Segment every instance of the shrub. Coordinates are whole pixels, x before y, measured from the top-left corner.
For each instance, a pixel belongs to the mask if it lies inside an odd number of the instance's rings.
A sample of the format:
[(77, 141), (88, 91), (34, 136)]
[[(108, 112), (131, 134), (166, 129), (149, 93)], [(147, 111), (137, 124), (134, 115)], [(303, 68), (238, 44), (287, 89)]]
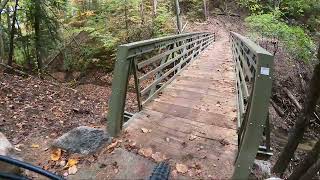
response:
[(277, 37), (285, 47), (290, 54), (294, 56), (295, 59), (300, 59), (306, 61), (311, 60), (314, 55), (315, 49), (315, 45), (310, 37), (305, 33), (303, 29), (297, 26), (290, 26), (285, 23), (278, 18), (282, 15), (277, 12), (273, 13), (257, 15), (252, 15), (245, 19), (250, 28), (252, 32), (257, 33), (263, 36), (272, 38)]

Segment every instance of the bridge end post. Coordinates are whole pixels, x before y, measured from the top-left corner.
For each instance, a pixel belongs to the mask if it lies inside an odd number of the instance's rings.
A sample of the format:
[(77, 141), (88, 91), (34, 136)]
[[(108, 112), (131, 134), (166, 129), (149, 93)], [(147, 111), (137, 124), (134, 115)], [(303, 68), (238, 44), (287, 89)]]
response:
[(271, 94), (272, 83), (273, 65), (273, 59), (274, 57), (268, 54), (258, 54), (258, 63), (256, 75), (250, 104), (247, 110), (248, 114), (248, 118), (244, 128), (246, 129), (240, 142), (238, 155), (235, 164), (235, 168), (234, 173), (232, 179), (248, 179), (251, 170), (258, 151), (259, 146), (263, 138), (263, 132), (266, 125), (267, 118), (268, 114), (269, 101)]
[(123, 123), (124, 115), (125, 102), (128, 83), (128, 78), (129, 78), (131, 62), (127, 58), (128, 52), (128, 48), (125, 46), (119, 46), (118, 49), (117, 54), (117, 58), (115, 63), (115, 67), (113, 76), (112, 85), (112, 91), (111, 98), (109, 102), (109, 108), (107, 116), (107, 129), (109, 134), (113, 137), (117, 136), (121, 132)]

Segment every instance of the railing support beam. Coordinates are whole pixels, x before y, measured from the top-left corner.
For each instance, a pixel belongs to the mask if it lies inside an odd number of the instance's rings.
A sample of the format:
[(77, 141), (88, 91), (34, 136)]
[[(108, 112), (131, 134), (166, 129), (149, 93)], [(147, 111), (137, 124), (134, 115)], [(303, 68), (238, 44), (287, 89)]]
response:
[(112, 84), (112, 92), (111, 99), (109, 103), (109, 110), (107, 118), (107, 127), (109, 134), (113, 137), (117, 136), (120, 132), (122, 128), (123, 122), (123, 118), (125, 106), (126, 92), (127, 92), (128, 80), (130, 72), (131, 61), (127, 59), (128, 53), (128, 48), (124, 46), (119, 46), (117, 54), (117, 60), (116, 60), (114, 72)]
[[(272, 79), (273, 56), (265, 54), (258, 54), (258, 66), (255, 79), (252, 93), (251, 102), (248, 108), (248, 122), (246, 123), (244, 128), (246, 129), (243, 135), (239, 149), (238, 156), (236, 160), (235, 167), (235, 171), (232, 179), (248, 179), (254, 160), (255, 159), (261, 142), (263, 138), (263, 133), (265, 126), (268, 114), (269, 100), (271, 95)], [(266, 69), (270, 70), (266, 73)]]

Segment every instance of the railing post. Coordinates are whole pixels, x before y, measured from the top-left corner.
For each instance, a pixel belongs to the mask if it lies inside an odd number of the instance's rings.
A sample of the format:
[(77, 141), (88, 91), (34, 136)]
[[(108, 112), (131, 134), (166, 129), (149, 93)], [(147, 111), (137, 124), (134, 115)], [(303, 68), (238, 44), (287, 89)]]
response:
[(128, 82), (128, 78), (130, 73), (130, 68), (131, 64), (130, 60), (127, 59), (128, 52), (128, 48), (125, 46), (119, 46), (117, 54), (117, 58), (114, 71), (112, 85), (112, 92), (111, 99), (109, 104), (109, 108), (107, 118), (107, 124), (108, 122), (107, 128), (110, 135), (114, 137), (118, 135), (122, 129), (125, 104), (126, 95)]
[(246, 130), (243, 135), (235, 165), (235, 170), (233, 175), (233, 179), (248, 179), (253, 163), (258, 151), (257, 151), (261, 142), (263, 137), (263, 133), (266, 123), (268, 113), (269, 99), (271, 95), (273, 66), (273, 56), (268, 54), (258, 54), (258, 61), (255, 79), (253, 87), (251, 102), (249, 108), (248, 112), (249, 114), (248, 121), (245, 128)]

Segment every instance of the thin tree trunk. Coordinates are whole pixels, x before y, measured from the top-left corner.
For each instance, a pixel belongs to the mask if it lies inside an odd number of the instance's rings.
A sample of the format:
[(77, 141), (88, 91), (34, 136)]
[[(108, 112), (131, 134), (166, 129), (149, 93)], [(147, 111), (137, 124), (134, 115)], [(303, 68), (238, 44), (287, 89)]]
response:
[(42, 18), (38, 15), (40, 14), (39, 11), (41, 11), (40, 3), (42, 3), (38, 0), (35, 0), (34, 3), (35, 8), (34, 21), (35, 39), (36, 58), (38, 68), (41, 72), (43, 66), (42, 59), (42, 54), (41, 39), (40, 18)]
[(2, 62), (3, 64), (5, 57), (4, 42), (3, 39), (3, 30), (0, 26), (0, 60), (1, 58), (0, 62)]
[(208, 18), (207, 5), (207, 1), (205, 0), (203, 0), (204, 13), (204, 17), (206, 21)]
[(141, 25), (144, 25), (145, 23), (145, 21), (144, 12), (145, 14), (144, 9), (144, 2), (145, 1), (141, 0), (140, 7), (140, 11), (141, 21)]
[(155, 24), (156, 26), (155, 20), (157, 16), (157, 2), (158, 4), (157, 0), (152, 0), (152, 5), (153, 9), (152, 14), (153, 12), (152, 23), (152, 29), (151, 36), (154, 37), (155, 33), (155, 26), (156, 28)]
[(125, 13), (124, 11), (125, 15), (125, 26), (127, 35), (126, 39), (127, 37), (127, 42), (129, 42), (129, 29), (128, 25), (129, 27), (128, 22), (128, 11), (127, 2), (128, 4), (127, 0), (125, 0)]
[[(299, 116), (293, 128), (293, 133), (289, 135), (289, 139), (288, 142), (279, 157), (279, 158), (273, 168), (273, 172), (281, 176), (282, 176), (288, 166), (288, 165), (296, 150), (303, 137), (304, 133), (308, 126), (311, 118), (313, 116), (313, 112), (315, 111), (317, 103), (320, 97), (320, 63), (315, 67), (315, 69), (310, 84), (304, 107)], [(320, 47), (318, 51), (318, 55), (319, 63), (320, 61)]]
[(7, 13), (6, 11), (7, 19), (7, 26), (8, 30), (6, 31), (10, 32), (11, 30), (11, 22), (10, 13), (10, 9), (11, 8), (7, 7)]
[(153, 0), (152, 2), (154, 3), (152, 3), (153, 9), (153, 17), (156, 17), (157, 13), (157, 2), (158, 4), (157, 0)]
[(180, 13), (181, 13), (180, 9), (179, 0), (175, 0), (176, 12), (177, 26), (178, 32), (179, 34), (183, 32), (181, 32), (182, 30), (182, 25), (180, 17)]
[(315, 177), (320, 170), (320, 159), (318, 159), (316, 163), (311, 167), (308, 170), (300, 179), (301, 180), (310, 180)]
[(19, 0), (16, 0), (14, 11), (12, 19), (11, 31), (10, 36), (10, 43), (9, 48), (8, 63), (7, 61), (8, 66), (12, 66), (13, 62), (14, 48), (14, 43), (15, 27), (17, 13), (17, 9)]
[(293, 172), (288, 179), (289, 180), (296, 180), (300, 178), (317, 160), (319, 158), (320, 150), (320, 139), (315, 145), (313, 148), (299, 165), (299, 166), (295, 168)]

